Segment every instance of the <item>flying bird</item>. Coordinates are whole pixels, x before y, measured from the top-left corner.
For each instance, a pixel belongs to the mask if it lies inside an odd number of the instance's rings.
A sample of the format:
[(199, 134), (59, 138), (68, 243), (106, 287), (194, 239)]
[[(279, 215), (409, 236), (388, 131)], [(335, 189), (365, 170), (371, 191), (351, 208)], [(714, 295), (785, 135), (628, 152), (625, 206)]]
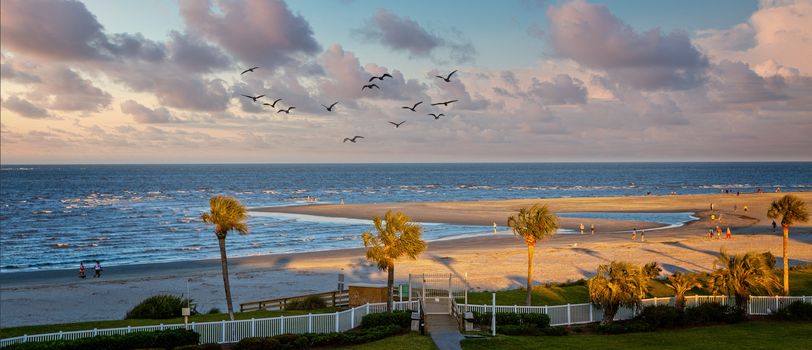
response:
[(259, 68), (261, 67), (254, 67), (247, 69), (241, 72), (241, 76), (242, 75), (248, 72), (254, 72), (254, 70)]
[(385, 77), (393, 78), (392, 77), (390, 74), (386, 73), (385, 73), (383, 75), (379, 76), (372, 76), (368, 81), (368, 82), (372, 82), (373, 80), (378, 79), (382, 81), (383, 81)]
[(447, 106), (452, 103), (457, 102), (459, 101), (457, 100), (451, 100), (443, 102), (435, 103), (430, 104), (433, 106), (442, 105)]
[(397, 128), (400, 128), (398, 127), (406, 122), (404, 121), (399, 122), (401, 123), (397, 123), (389, 121), (389, 123), (393, 125)]
[(285, 109), (281, 109), (276, 113), (286, 112), (284, 113), (289, 114), (291, 110), (297, 108), (292, 106)]
[(338, 104), (340, 102), (336, 101), (338, 102), (335, 102), (328, 107), (328, 106), (322, 104), (323, 107), (328, 111), (332, 111), (334, 106)]
[(357, 135), (352, 138), (344, 138), (343, 142), (345, 142), (349, 141), (353, 143), (356, 143), (356, 140), (359, 138), (365, 138), (362, 136), (357, 136)]
[(245, 95), (243, 94), (242, 96), (252, 99), (255, 102), (257, 102), (257, 100), (265, 96), (264, 94), (262, 95), (255, 96)]
[(269, 106), (273, 108), (275, 108), (275, 104), (278, 102), (284, 100), (280, 98), (278, 99), (277, 99), (272, 103), (263, 103), (263, 105), (265, 105)]
[(436, 119), (434, 120), (438, 120), (441, 116), (445, 116), (444, 114), (440, 113), (441, 114), (430, 113), (428, 114), (426, 114), (432, 116)]
[(411, 107), (405, 106), (402, 107), (402, 109), (408, 109), (414, 112), (416, 112), (415, 108), (419, 105), (423, 103), (421, 100), (420, 102), (416, 103)]
[(445, 77), (438, 75), (436, 77), (441, 79), (445, 81), (446, 82), (451, 82), (450, 77), (458, 71), (456, 70), (454, 70)]
[(368, 84), (363, 86), (361, 90), (363, 91), (363, 90), (367, 88), (372, 89), (374, 87), (380, 89), (380, 87), (376, 84), (372, 83), (374, 84)]

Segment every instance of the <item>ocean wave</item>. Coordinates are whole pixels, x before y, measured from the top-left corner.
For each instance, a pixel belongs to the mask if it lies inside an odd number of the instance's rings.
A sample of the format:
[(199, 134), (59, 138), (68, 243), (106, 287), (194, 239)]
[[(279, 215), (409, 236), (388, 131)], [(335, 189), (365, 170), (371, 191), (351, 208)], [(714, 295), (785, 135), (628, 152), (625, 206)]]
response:
[(177, 248), (174, 250), (179, 251), (199, 251), (203, 248), (201, 247), (183, 247), (181, 248)]
[(57, 243), (55, 244), (49, 244), (48, 246), (52, 248), (70, 248), (71, 245), (67, 243)]
[(42, 210), (38, 211), (30, 212), (33, 214), (50, 214), (54, 212), (51, 210)]
[(0, 171), (32, 171), (35, 169), (33, 168), (0, 168)]

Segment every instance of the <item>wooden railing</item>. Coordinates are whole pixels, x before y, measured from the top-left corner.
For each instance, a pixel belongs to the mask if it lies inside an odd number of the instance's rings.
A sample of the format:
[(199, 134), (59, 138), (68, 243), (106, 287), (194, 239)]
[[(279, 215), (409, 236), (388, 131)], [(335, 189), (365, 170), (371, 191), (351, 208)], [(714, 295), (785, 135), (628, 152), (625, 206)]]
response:
[(240, 312), (263, 310), (277, 310), (286, 309), (289, 302), (297, 300), (303, 300), (309, 297), (315, 296), (321, 298), (328, 307), (345, 307), (349, 306), (349, 294), (346, 290), (342, 292), (334, 291), (330, 292), (312, 294), (266, 300), (249, 302), (240, 304)]

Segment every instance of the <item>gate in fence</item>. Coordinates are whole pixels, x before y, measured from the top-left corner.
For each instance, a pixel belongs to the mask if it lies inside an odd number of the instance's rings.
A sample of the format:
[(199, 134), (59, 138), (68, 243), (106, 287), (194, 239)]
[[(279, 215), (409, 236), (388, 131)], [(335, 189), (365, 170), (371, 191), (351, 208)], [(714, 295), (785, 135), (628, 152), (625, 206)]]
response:
[(409, 274), (409, 286), (412, 291), (409, 296), (409, 301), (416, 300), (420, 301), (424, 308), (423, 312), (430, 315), (435, 314), (452, 314), (452, 305), (454, 301), (458, 299), (463, 303), (467, 303), (467, 292), (469, 288), (467, 281), (467, 274), (461, 276), (448, 273), (422, 273), (422, 274)]

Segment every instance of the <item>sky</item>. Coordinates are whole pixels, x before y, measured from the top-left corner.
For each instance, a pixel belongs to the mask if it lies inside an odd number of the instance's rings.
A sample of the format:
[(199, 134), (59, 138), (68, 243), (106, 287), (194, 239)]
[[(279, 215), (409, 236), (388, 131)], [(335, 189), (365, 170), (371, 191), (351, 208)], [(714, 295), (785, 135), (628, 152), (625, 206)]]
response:
[[(0, 10), (0, 164), (193, 163), (526, 162), (661, 161), (812, 161), (812, 0), (643, 1), (523, 0), (493, 2), (327, 0), (323, 1), (143, 0), (2, 0)], [(380, 89), (361, 89), (371, 77), (385, 73), (393, 77), (375, 81)], [(453, 72), (449, 83), (435, 77)], [(342, 140), (357, 135), (364, 136), (355, 143)], [(255, 102), (243, 95), (266, 95)], [(423, 101), (414, 111), (402, 108)], [(430, 104), (456, 99), (447, 106)], [(323, 107), (339, 102), (331, 112)], [(289, 114), (278, 111), (293, 106)]]

